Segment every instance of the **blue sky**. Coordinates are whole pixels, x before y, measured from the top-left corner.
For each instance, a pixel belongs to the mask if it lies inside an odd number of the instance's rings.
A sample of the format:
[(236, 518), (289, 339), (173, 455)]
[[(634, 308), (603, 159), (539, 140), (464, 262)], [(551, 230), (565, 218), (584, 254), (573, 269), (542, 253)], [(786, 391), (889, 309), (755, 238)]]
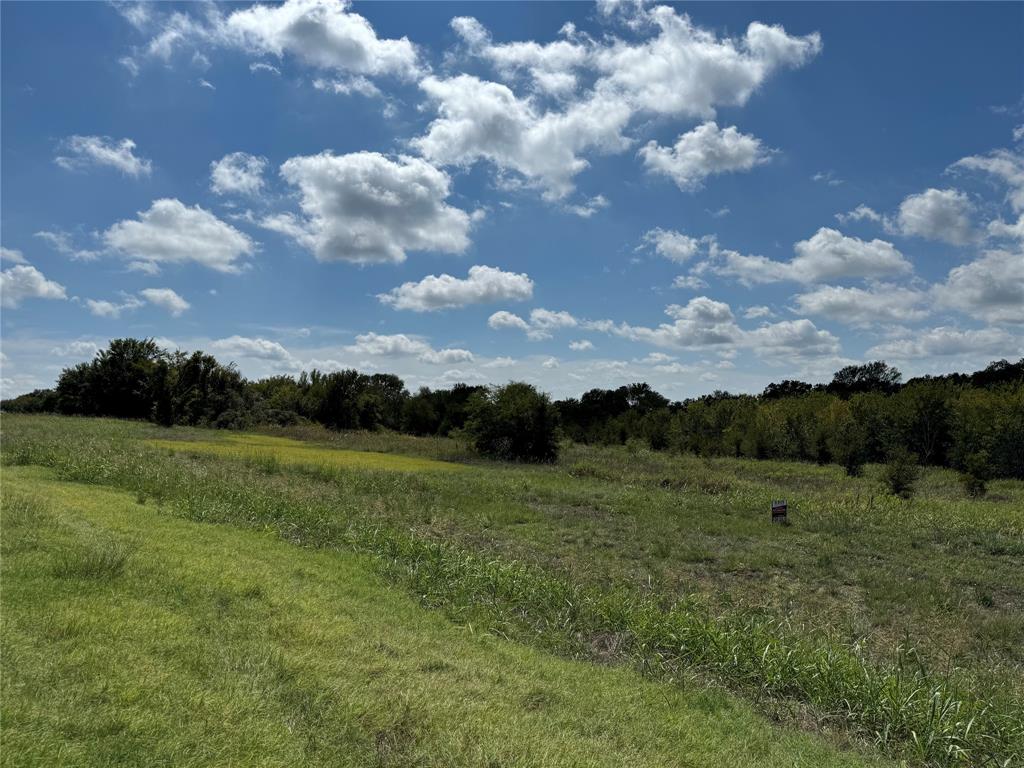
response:
[(252, 376), (346, 367), (400, 373), (411, 387), (523, 379), (561, 396), (643, 380), (676, 399), (718, 388), (753, 392), (780, 378), (825, 379), (846, 363), (883, 358), (910, 375), (968, 369), (1024, 353), (1024, 4), (913, 4), (355, 3), (291, 0), (283, 5), (151, 4), (2, 4), (3, 394), (50, 386), (63, 367), (88, 358), (111, 337), (151, 336), (167, 347), (208, 350)]

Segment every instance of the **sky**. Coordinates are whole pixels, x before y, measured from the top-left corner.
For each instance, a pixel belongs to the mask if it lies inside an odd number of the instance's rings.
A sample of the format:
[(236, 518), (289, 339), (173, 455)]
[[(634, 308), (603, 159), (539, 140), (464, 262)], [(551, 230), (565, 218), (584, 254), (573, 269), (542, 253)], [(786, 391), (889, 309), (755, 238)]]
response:
[(89, 359), (113, 337), (152, 337), (165, 348), (209, 351), (250, 377), (347, 368), (401, 375), (409, 388), (530, 381), (558, 398), (643, 380), (674, 400), (717, 390), (752, 393), (779, 379), (827, 380), (841, 366), (883, 358), (909, 376), (975, 369), (1024, 354), (1024, 3), (932, 3), (344, 3), (337, 0), (289, 0), (283, 4), (7, 3), (0, 4), (0, 235), (2, 246), (1, 385), (5, 397), (52, 385), (63, 368)]

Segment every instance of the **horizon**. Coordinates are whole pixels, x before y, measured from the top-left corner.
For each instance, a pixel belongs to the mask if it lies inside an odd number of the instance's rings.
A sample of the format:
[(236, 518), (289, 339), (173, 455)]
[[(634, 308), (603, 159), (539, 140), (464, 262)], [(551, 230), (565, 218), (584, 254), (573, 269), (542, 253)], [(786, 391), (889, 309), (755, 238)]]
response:
[(719, 390), (752, 395), (785, 378), (826, 384), (841, 367), (882, 359), (910, 377), (971, 372), (1024, 354), (1024, 4), (865, 5), (748, 3), (685, 6), (603, 2), (591, 4), (352, 3), (293, 0), (277, 6), (110, 3), (2, 5), (2, 398), (53, 386), (60, 370), (88, 360), (112, 338), (139, 337), (233, 361), (248, 380), (318, 368), (396, 374), (411, 389), (526, 381), (558, 398), (642, 381), (675, 402)]

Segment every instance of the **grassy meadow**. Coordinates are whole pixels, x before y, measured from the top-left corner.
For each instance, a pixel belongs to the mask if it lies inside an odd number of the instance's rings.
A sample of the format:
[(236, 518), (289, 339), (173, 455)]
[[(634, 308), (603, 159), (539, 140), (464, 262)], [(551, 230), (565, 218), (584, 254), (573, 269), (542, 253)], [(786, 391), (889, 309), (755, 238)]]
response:
[[(5, 415), (3, 422), (3, 745), (3, 765), (728, 765), (1018, 765), (1024, 753), (1024, 482), (994, 481), (986, 498), (968, 499), (952, 471), (927, 470), (909, 502), (882, 493), (878, 466), (853, 479), (834, 466), (680, 456), (619, 448), (566, 446), (557, 465), (533, 466), (481, 462), (456, 441), (378, 433), (334, 433), (306, 427), (249, 435), (95, 419)], [(790, 525), (771, 525), (768, 510), (773, 497), (790, 501)]]

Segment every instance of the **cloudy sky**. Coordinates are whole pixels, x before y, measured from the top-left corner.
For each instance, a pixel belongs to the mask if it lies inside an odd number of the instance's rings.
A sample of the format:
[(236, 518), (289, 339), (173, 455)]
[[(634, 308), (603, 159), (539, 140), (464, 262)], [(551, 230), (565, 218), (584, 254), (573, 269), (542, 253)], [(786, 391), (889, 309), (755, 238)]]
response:
[(560, 396), (642, 380), (675, 399), (718, 388), (753, 392), (780, 378), (824, 379), (845, 363), (883, 358), (909, 375), (973, 369), (1024, 349), (1024, 4), (737, 4), (676, 6), (624, 3), (343, 3), (336, 0), (290, 0), (282, 5), (172, 4), (2, 4), (2, 383), (5, 396), (52, 384), (58, 373), (118, 336), (153, 337), (168, 348), (203, 348), (252, 376), (346, 367), (400, 373), (410, 387), (529, 380)]

